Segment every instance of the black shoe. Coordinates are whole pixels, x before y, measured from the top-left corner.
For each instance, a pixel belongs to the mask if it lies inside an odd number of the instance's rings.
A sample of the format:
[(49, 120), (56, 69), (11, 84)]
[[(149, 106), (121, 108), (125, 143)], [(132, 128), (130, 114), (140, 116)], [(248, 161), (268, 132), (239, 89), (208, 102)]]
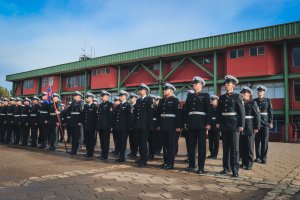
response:
[(101, 156), (100, 159), (101, 160), (107, 160), (109, 158)]
[(55, 148), (53, 147), (51, 147), (46, 150), (50, 151), (55, 151)]
[(68, 154), (71, 155), (76, 155), (78, 153), (73, 151), (72, 151)]
[(154, 155), (149, 155), (148, 158), (148, 160), (153, 160), (154, 159)]
[(208, 158), (212, 158), (214, 156), (210, 155), (208, 156), (206, 157)]
[(43, 146), (39, 146), (38, 149), (45, 149), (47, 147)]
[(188, 167), (184, 169), (184, 170), (189, 172), (194, 171), (195, 167), (193, 166), (188, 166)]
[(141, 168), (145, 168), (147, 166), (146, 163), (138, 163), (138, 165), (137, 166)]
[(231, 176), (235, 177), (239, 177), (239, 176), (238, 172), (233, 172), (233, 175)]
[(245, 164), (241, 164), (240, 167), (241, 168), (245, 168), (246, 167)]
[(266, 164), (267, 162), (262, 160), (261, 163), (262, 164)]
[(115, 154), (115, 150), (114, 150), (109, 153)]
[(161, 164), (160, 167), (161, 168), (166, 168), (164, 167), (168, 165), (164, 163), (165, 164)]
[(252, 170), (252, 167), (248, 166), (247, 165), (246, 170)]
[(86, 154), (85, 157), (88, 158), (92, 158), (94, 156), (91, 154)]
[(167, 165), (163, 168), (166, 170), (170, 170), (174, 168), (174, 167), (170, 165)]
[(189, 159), (185, 159), (184, 162), (188, 163), (189, 161)]
[(205, 174), (205, 172), (202, 168), (201, 170), (198, 170), (197, 173), (200, 174)]
[(116, 159), (116, 163), (126, 162), (125, 161), (125, 159)]
[(229, 173), (230, 172), (226, 169), (225, 169), (221, 171), (220, 170), (220, 174), (221, 174), (225, 175)]
[(253, 161), (255, 162), (261, 162), (261, 159), (258, 158)]

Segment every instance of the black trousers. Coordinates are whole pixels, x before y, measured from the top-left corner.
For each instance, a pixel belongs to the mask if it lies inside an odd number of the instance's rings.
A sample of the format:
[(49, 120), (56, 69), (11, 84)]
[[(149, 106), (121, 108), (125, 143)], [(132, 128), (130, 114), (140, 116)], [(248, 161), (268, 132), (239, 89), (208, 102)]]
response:
[(231, 170), (235, 173), (237, 173), (239, 169), (239, 141), (240, 133), (237, 131), (228, 132), (226, 131), (222, 131), (223, 151), (223, 168), (227, 170)]
[(36, 147), (37, 145), (37, 141), (38, 129), (38, 125), (32, 124), (31, 127), (31, 145), (32, 147)]
[(119, 160), (125, 160), (125, 156), (127, 144), (128, 132), (128, 130), (120, 130), (116, 131), (118, 135), (117, 146), (118, 146), (120, 151)]
[(0, 130), (1, 128), (0, 133), (0, 142), (4, 142), (5, 141), (5, 137), (7, 130), (7, 124), (5, 123), (6, 124), (2, 123), (4, 124), (1, 124)]
[(12, 123), (11, 123), (7, 125), (7, 132), (5, 136), (5, 143), (11, 143), (12, 135), (13, 135), (14, 127)]
[(254, 147), (254, 140), (255, 136), (253, 134), (251, 135), (240, 135), (240, 154), (242, 158), (242, 164), (246, 166), (247, 167), (252, 167), (253, 163)]
[(106, 159), (108, 158), (109, 149), (110, 143), (110, 130), (108, 129), (104, 129), (106, 130), (99, 130), (99, 138), (100, 142), (101, 156), (102, 157)]
[(117, 131), (114, 130), (112, 133), (113, 134), (113, 138), (115, 149), (115, 153), (118, 154), (119, 154), (120, 151), (119, 148), (118, 144), (119, 136), (117, 132)]
[(174, 151), (175, 155), (176, 156), (177, 156), (179, 148), (179, 144), (180, 132), (176, 132), (175, 137), (175, 153)]
[(72, 139), (72, 145), (71, 143), (72, 147), (72, 153), (77, 153), (80, 147), (80, 143), (81, 137), (83, 130), (83, 129), (82, 125), (77, 125), (73, 127), (71, 127)]
[(217, 157), (219, 149), (220, 132), (219, 130), (209, 130), (208, 133), (209, 144), (209, 148), (211, 156), (216, 157)]
[(157, 141), (158, 135), (155, 130), (150, 130), (149, 133), (148, 143), (149, 145), (148, 144), (149, 150), (149, 156), (154, 156), (156, 153), (157, 145)]
[(94, 154), (94, 149), (96, 142), (95, 140), (96, 136), (95, 137), (96, 133), (95, 130), (85, 130), (84, 133), (84, 139), (86, 147), (87, 155), (89, 156), (93, 156)]
[(43, 124), (42, 127), (42, 132), (40, 133), (41, 141), (41, 147), (46, 147), (48, 138), (50, 133), (50, 126), (48, 122), (47, 124)]
[(164, 137), (163, 136), (160, 132), (161, 131), (157, 131), (157, 140), (156, 153), (160, 153), (162, 151), (163, 145), (163, 141)]
[(57, 140), (58, 136), (57, 138), (57, 134), (59, 130), (58, 130), (59, 128), (60, 127), (55, 124), (53, 126), (52, 124), (50, 125), (49, 138), (48, 136), (49, 140), (50, 148), (55, 148), (55, 144)]
[(21, 126), (19, 125), (14, 125), (14, 142), (15, 144), (19, 144), (21, 136)]
[(39, 124), (38, 130), (39, 128), (38, 140), (38, 144), (41, 144), (42, 140), (42, 137), (43, 133), (42, 135), (43, 129), (43, 124)]
[(195, 151), (197, 144), (198, 146), (198, 169), (200, 170), (204, 170), (205, 161), (206, 157), (206, 129), (202, 128), (204, 129), (194, 130), (189, 130), (188, 134), (189, 134), (188, 138), (189, 148), (188, 159), (189, 157), (189, 166), (190, 168), (194, 168), (195, 166)]
[(149, 130), (147, 129), (137, 129), (136, 132), (138, 140), (138, 147), (140, 155), (140, 161), (142, 164), (146, 164), (147, 162), (148, 150), (148, 146), (147, 144), (149, 136)]
[(261, 127), (259, 131), (255, 136), (255, 145), (256, 157), (257, 159), (261, 159), (261, 161), (266, 162), (267, 162), (268, 145), (269, 139), (269, 128), (267, 127)]
[(129, 140), (130, 148), (131, 152), (130, 153), (134, 155), (138, 154), (137, 153), (138, 147), (138, 140), (137, 135), (135, 130), (133, 130), (129, 132)]
[(28, 140), (30, 131), (30, 127), (29, 125), (25, 126), (27, 125), (22, 125), (21, 128), (22, 132), (21, 130), (22, 136), (22, 145), (28, 145)]
[(70, 142), (72, 137), (72, 128), (69, 126), (67, 126), (67, 134), (68, 138), (67, 136), (67, 142)]
[(163, 136), (163, 154), (164, 164), (172, 166), (174, 166), (175, 158), (175, 136), (176, 132), (175, 129), (173, 130), (161, 130), (160, 132)]

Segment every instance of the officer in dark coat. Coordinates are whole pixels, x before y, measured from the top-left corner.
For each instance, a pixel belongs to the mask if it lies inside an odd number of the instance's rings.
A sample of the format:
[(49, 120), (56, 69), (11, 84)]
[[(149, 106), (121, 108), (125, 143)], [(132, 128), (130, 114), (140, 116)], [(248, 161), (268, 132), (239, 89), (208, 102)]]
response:
[(126, 91), (122, 90), (120, 90), (119, 96), (120, 100), (120, 104), (115, 108), (115, 114), (112, 122), (113, 126), (113, 128), (118, 136), (117, 145), (119, 147), (120, 153), (119, 158), (115, 160), (117, 161), (115, 162), (124, 162), (125, 160), (125, 155), (127, 143), (128, 134), (129, 132), (132, 128), (132, 109), (130, 103), (125, 100), (129, 97), (129, 95)]
[(0, 133), (0, 143), (4, 143), (5, 139), (5, 136), (7, 132), (7, 112), (9, 100), (7, 98), (3, 98), (2, 103), (3, 104), (1, 108), (0, 117), (0, 121), (1, 125), (0, 130), (1, 128)]
[(13, 97), (11, 97), (9, 101), (9, 105), (7, 109), (6, 119), (7, 121), (7, 132), (5, 136), (5, 142), (3, 142), (7, 144), (12, 142), (11, 141), (11, 140), (14, 129), (14, 123), (13, 125), (14, 120), (14, 116), (13, 116), (16, 105), (15, 106), (16, 102), (16, 99)]
[(30, 105), (31, 104), (31, 100), (30, 99), (26, 97), (24, 100), (24, 105), (22, 110), (21, 111), (21, 124), (22, 142), (22, 146), (28, 146), (28, 139), (30, 131), (30, 114), (32, 109)]
[(68, 108), (68, 114), (71, 116), (69, 121), (70, 125), (71, 132), (72, 136), (72, 148), (70, 154), (71, 155), (76, 155), (80, 147), (80, 143), (82, 142), (83, 130), (83, 105), (84, 107), (82, 98), (83, 96), (80, 92), (76, 91), (75, 91), (74, 95), (73, 93), (74, 100)]
[(158, 107), (159, 101), (163, 98), (160, 96), (156, 96), (154, 106), (155, 110), (154, 108), (153, 119), (153, 124), (154, 130), (156, 134), (156, 154), (160, 154), (162, 150), (163, 146), (163, 135), (159, 133), (161, 132), (158, 129), (157, 131), (158, 123), (159, 123), (158, 120), (159, 116), (158, 115)]
[(49, 139), (50, 147), (47, 149), (50, 151), (55, 151), (55, 144), (57, 141), (57, 133), (59, 132), (60, 118), (61, 105), (59, 99), (60, 99), (60, 95), (56, 93), (53, 93), (52, 98), (53, 98), (49, 105), (49, 114), (50, 112), (49, 124), (50, 128), (49, 133)]
[(157, 130), (160, 130), (160, 134), (162, 134), (164, 138), (163, 139), (163, 144), (164, 162), (161, 166), (164, 170), (169, 170), (174, 168), (175, 154), (175, 136), (176, 132), (179, 132), (182, 127), (182, 113), (180, 104), (178, 99), (173, 95), (176, 89), (171, 83), (167, 83), (163, 86), (164, 92), (164, 98), (159, 101), (158, 110), (158, 121), (159, 119)]
[(86, 147), (86, 152), (87, 150), (86, 157), (88, 158), (93, 157), (94, 153), (94, 149), (96, 142), (95, 140), (96, 136), (95, 137), (96, 131), (95, 133), (96, 128), (97, 112), (97, 108), (95, 104), (93, 102), (94, 97), (95, 99), (95, 95), (89, 92), (87, 92), (85, 96), (85, 98), (86, 104), (84, 105), (83, 112), (83, 119), (84, 135), (84, 139)]
[(102, 89), (101, 94), (101, 101), (102, 101), (99, 105), (97, 112), (97, 129), (99, 132), (100, 145), (101, 153), (100, 160), (107, 160), (108, 158), (110, 139), (110, 135), (112, 122), (113, 110), (113, 105), (114, 104), (109, 101), (110, 93)]
[(269, 129), (273, 129), (273, 111), (272, 107), (271, 100), (267, 98), (265, 98), (265, 93), (267, 92), (267, 88), (263, 85), (259, 85), (258, 87), (257, 85), (258, 98), (254, 99), (256, 102), (260, 110), (261, 119), (261, 123), (259, 132), (255, 135), (255, 141), (256, 157), (255, 162), (260, 162), (263, 164), (267, 163), (268, 144), (269, 140)]
[(50, 122), (50, 114), (49, 112), (50, 108), (48, 100), (47, 92), (44, 92), (40, 95), (42, 96), (42, 100), (39, 117), (38, 119), (39, 119), (40, 130), (40, 135), (41, 145), (37, 148), (42, 149), (46, 148), (46, 145), (49, 134), (50, 128), (49, 124)]
[[(137, 138), (138, 140), (137, 134), (135, 129), (132, 129), (129, 134), (130, 153), (127, 155), (130, 157), (136, 157), (138, 149), (138, 142)], [(129, 95), (130, 100), (130, 104), (132, 108), (133, 112), (134, 112), (136, 104), (136, 102), (139, 97), (139, 96), (134, 93), (130, 93), (130, 97)]]
[(69, 106), (73, 103), (72, 102), (68, 102), (67, 108), (65, 110), (67, 111), (64, 113), (65, 117), (65, 122), (67, 130), (67, 137), (68, 135), (67, 140), (66, 142), (69, 143), (71, 142), (72, 132), (72, 130), (70, 126), (70, 120), (71, 116), (69, 112), (68, 111)]
[(149, 151), (148, 160), (150, 160), (154, 159), (154, 157), (157, 151), (159, 143), (159, 131), (155, 129), (158, 125), (157, 115), (158, 113), (158, 105), (159, 101), (157, 96), (151, 95), (150, 96), (153, 100), (152, 108), (153, 112), (153, 119), (151, 123), (153, 127), (150, 131), (149, 140), (148, 138), (149, 147)]
[(202, 93), (202, 87), (205, 86), (205, 81), (200, 77), (197, 76), (192, 79), (194, 93), (190, 93), (187, 97), (185, 107), (185, 112), (184, 116), (185, 120), (184, 126), (187, 131), (188, 129), (189, 139), (189, 165), (187, 170), (193, 170), (195, 167), (195, 149), (198, 144), (198, 173), (201, 174), (205, 173), (204, 169), (206, 154), (206, 130), (210, 130), (211, 119), (210, 96), (208, 93)]
[(34, 96), (32, 99), (32, 103), (33, 103), (30, 115), (30, 119), (31, 135), (31, 147), (37, 147), (37, 141), (38, 131), (39, 125), (38, 127), (39, 112), (41, 108), (41, 106), (39, 104), (40, 99), (38, 97)]
[[(238, 79), (230, 75), (225, 75), (225, 87), (226, 93), (220, 96), (219, 101), (217, 112), (217, 123), (216, 127), (219, 128), (222, 134), (223, 150), (223, 170), (219, 173), (224, 174), (228, 174), (231, 169), (234, 178), (239, 176), (238, 172), (239, 168), (239, 140), (240, 132), (242, 132), (244, 128), (245, 122), (245, 109), (243, 103), (242, 97), (240, 94), (234, 93), (234, 89), (235, 85), (239, 83)], [(230, 161), (230, 164), (227, 162)]]
[(246, 168), (246, 170), (251, 170), (252, 168), (253, 163), (254, 147), (254, 142), (255, 134), (257, 134), (260, 128), (260, 112), (256, 102), (255, 101), (250, 99), (250, 97), (253, 93), (253, 92), (249, 87), (245, 86), (243, 86), (241, 91), (244, 103), (245, 109), (245, 125), (244, 130), (245, 131), (241, 132), (240, 139), (240, 148), (241, 152), (240, 152), (242, 159), (242, 164), (241, 166)]
[(113, 102), (113, 106), (112, 121), (111, 128), (112, 126), (111, 131), (113, 136), (113, 140), (115, 149), (112, 151), (110, 152), (113, 153), (115, 155), (119, 155), (119, 148), (117, 144), (118, 144), (118, 136), (116, 131), (114, 130), (113, 125), (113, 119), (117, 118), (116, 117), (116, 108), (120, 103), (119, 96), (114, 96)]
[(211, 101), (211, 127), (208, 133), (209, 144), (210, 156), (208, 156), (208, 158), (217, 159), (219, 148), (220, 132), (218, 128), (216, 128), (216, 122), (217, 108), (219, 97), (215, 95), (211, 95), (210, 97)]
[(17, 101), (15, 109), (13, 114), (14, 118), (13, 122), (14, 128), (14, 143), (12, 144), (18, 145), (20, 143), (21, 133), (22, 129), (21, 131), (21, 112), (23, 108), (23, 99), (19, 97), (17, 97)]
[(138, 161), (138, 166), (141, 167), (145, 167), (147, 163), (148, 150), (148, 146), (147, 144), (149, 136), (150, 130), (150, 129), (153, 130), (153, 110), (152, 108), (153, 100), (150, 96), (146, 96), (150, 91), (149, 87), (146, 84), (142, 83), (138, 88), (140, 96), (136, 103), (134, 111), (134, 128), (136, 132), (138, 143), (138, 147), (140, 154), (140, 158)]

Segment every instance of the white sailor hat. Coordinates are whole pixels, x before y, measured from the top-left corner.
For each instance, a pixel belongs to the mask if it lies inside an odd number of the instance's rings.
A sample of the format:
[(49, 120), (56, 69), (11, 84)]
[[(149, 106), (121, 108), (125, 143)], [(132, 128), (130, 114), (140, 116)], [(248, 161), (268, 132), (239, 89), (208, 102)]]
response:
[(99, 100), (96, 98), (94, 98), (93, 101), (95, 104), (99, 104)]
[(164, 90), (169, 89), (173, 90), (175, 93), (176, 89), (174, 85), (173, 87), (173, 85), (169, 83), (165, 83), (163, 87)]
[(231, 75), (226, 75), (225, 78), (225, 83), (231, 82), (235, 84), (238, 84), (239, 82), (237, 78)]
[(87, 92), (85, 97), (87, 98), (90, 97), (95, 98), (95, 95), (90, 92)]
[(128, 92), (127, 92), (124, 90), (120, 90), (119, 95), (119, 96), (126, 95), (127, 98), (129, 96)]
[(68, 105), (71, 105), (72, 103), (73, 102), (68, 102)]
[(113, 100), (114, 101), (120, 101), (119, 96), (115, 96)]
[(210, 95), (210, 99), (218, 99), (220, 98), (216, 95)]
[(187, 94), (192, 94), (196, 91), (192, 90), (189, 90), (188, 89)]
[(6, 101), (8, 102), (9, 100), (7, 98), (3, 98), (2, 100), (3, 102)]
[(16, 98), (12, 97), (8, 100), (11, 101), (16, 101)]
[(40, 100), (37, 96), (33, 96), (32, 100), (36, 100), (40, 101)]
[(22, 101), (23, 103), (23, 99), (21, 97), (17, 97), (16, 100), (18, 101)]
[(141, 83), (138, 89), (139, 90), (145, 89), (146, 90), (149, 92), (150, 92), (150, 88), (146, 85), (147, 84)]
[(40, 96), (46, 96), (47, 95), (47, 91), (46, 93), (45, 91), (41, 93)]
[(29, 98), (25, 97), (24, 100), (24, 101), (28, 101), (27, 102), (31, 103), (31, 100)]
[(60, 95), (57, 93), (53, 93), (54, 94), (51, 96), (56, 97), (60, 98)]
[(247, 92), (251, 94), (252, 95), (253, 94), (253, 90), (247, 86), (243, 86), (241, 89), (240, 93)]
[(79, 96), (83, 97), (83, 94), (78, 91), (74, 91), (76, 92), (72, 95), (75, 96)]
[(107, 95), (110, 96), (111, 94), (105, 90), (101, 90), (101, 96)]
[(258, 85), (256, 89), (258, 90), (262, 90), (267, 91), (267, 88), (266, 87), (262, 85)]
[(204, 87), (206, 84), (205, 80), (198, 76), (195, 76), (192, 81), (194, 83), (201, 83)]
[(132, 98), (137, 98), (140, 97), (136, 94), (132, 92), (131, 92), (129, 97)]

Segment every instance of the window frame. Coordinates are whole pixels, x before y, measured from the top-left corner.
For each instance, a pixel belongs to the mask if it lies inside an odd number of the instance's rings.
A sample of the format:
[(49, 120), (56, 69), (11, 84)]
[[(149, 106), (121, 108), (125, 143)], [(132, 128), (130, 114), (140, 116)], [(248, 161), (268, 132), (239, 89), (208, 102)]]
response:
[[(230, 50), (229, 53), (229, 59), (236, 59), (245, 57), (245, 48), (240, 48), (238, 49)], [(238, 56), (238, 51), (241, 50), (243, 51), (243, 56)], [(232, 52), (235, 51), (235, 53), (236, 57), (231, 57), (231, 52)]]
[[(262, 56), (266, 55), (266, 49), (264, 45), (260, 46), (255, 46), (249, 47), (249, 56), (251, 57), (258, 56)], [(251, 48), (256, 48), (256, 55), (251, 55)], [(262, 47), (264, 49), (264, 53), (263, 54), (259, 54), (259, 48)]]
[(28, 79), (30, 80), (24, 80), (23, 85), (23, 89), (33, 89), (34, 84), (34, 80), (32, 79)]
[(294, 53), (294, 49), (299, 49), (299, 53), (300, 51), (300, 46), (296, 46), (298, 47), (293, 47), (292, 50), (292, 59), (293, 67), (296, 68), (300, 68), (300, 62), (299, 65), (295, 65), (294, 55), (293, 51)]

